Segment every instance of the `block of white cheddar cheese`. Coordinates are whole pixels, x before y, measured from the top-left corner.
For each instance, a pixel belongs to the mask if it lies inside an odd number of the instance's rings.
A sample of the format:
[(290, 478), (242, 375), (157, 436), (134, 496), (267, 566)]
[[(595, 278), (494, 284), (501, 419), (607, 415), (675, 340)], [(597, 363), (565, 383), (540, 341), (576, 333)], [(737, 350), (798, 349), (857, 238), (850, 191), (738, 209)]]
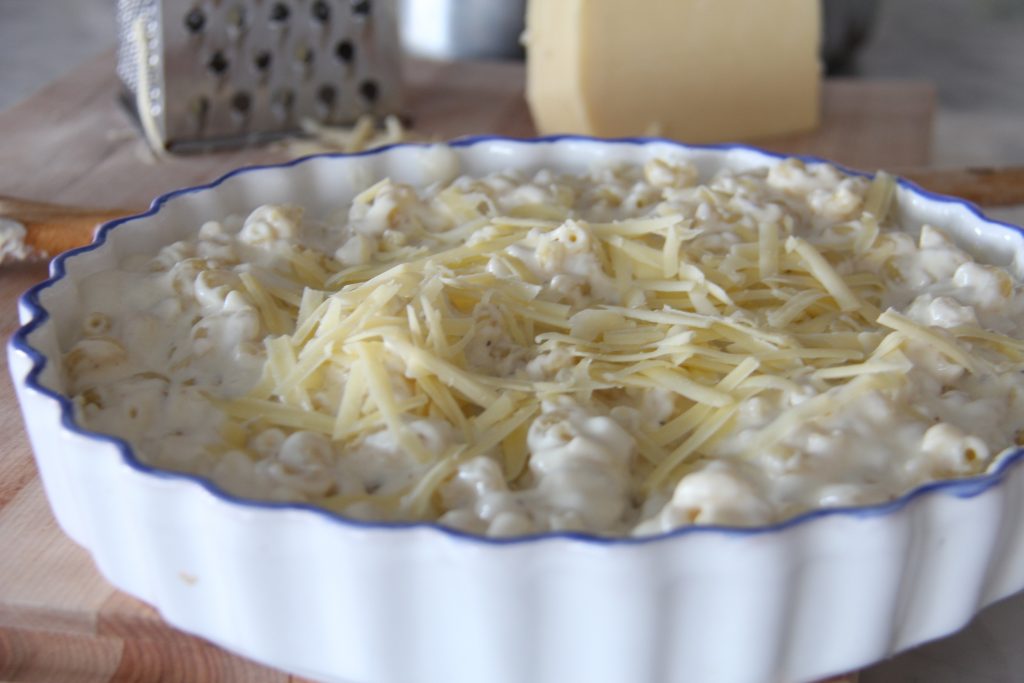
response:
[(527, 12), (527, 97), (539, 133), (577, 133), (602, 136), (660, 135), (694, 143), (757, 138), (809, 129), (818, 123), (821, 73), (819, 54), (821, 27), (819, 0), (530, 0)]

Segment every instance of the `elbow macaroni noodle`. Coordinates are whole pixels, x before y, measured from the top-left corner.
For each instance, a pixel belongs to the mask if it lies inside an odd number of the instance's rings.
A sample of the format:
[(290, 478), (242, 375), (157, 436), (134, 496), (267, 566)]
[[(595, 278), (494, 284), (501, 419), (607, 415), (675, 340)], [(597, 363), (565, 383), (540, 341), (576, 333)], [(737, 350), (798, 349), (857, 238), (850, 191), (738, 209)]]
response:
[(63, 361), (80, 422), (128, 440), (147, 464), (207, 477), (232, 494), (258, 499), (308, 502), (356, 519), (429, 520), (474, 533), (505, 537), (559, 529), (608, 535), (648, 535), (691, 524), (764, 525), (814, 508), (882, 503), (926, 481), (982, 473), (1020, 439), (1023, 346), (1020, 285), (1001, 269), (975, 262), (936, 226), (894, 225), (892, 180), (848, 177), (830, 166), (786, 160), (763, 169), (700, 179), (694, 166), (665, 157), (643, 165), (598, 168), (585, 175), (507, 172), (411, 187), (383, 179), (325, 218), (309, 216), (298, 206), (271, 205), (201, 226), (195, 239), (169, 245), (154, 256), (138, 256), (85, 281), (81, 328)]

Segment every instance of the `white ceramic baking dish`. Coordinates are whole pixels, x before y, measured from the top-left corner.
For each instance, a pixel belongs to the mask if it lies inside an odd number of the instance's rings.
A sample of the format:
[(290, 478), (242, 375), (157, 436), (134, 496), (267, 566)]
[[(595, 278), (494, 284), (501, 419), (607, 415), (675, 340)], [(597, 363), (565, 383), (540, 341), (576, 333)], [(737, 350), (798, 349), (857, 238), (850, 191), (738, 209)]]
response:
[[(1024, 472), (1019, 450), (984, 477), (926, 485), (885, 506), (812, 512), (764, 529), (690, 527), (649, 539), (608, 540), (563, 532), (506, 541), (473, 537), (433, 525), (354, 522), (308, 506), (241, 501), (192, 476), (157, 471), (141, 463), (124, 442), (80, 428), (62, 391), (61, 350), (78, 305), (75, 282), (131, 253), (151, 252), (192, 232), (206, 219), (247, 212), (265, 202), (298, 202), (315, 214), (348, 199), (380, 176), (425, 183), (437, 172), (430, 147), (404, 145), (352, 156), (322, 156), (275, 167), (242, 169), (206, 186), (176, 191), (157, 200), (146, 214), (108, 224), (93, 245), (55, 259), (50, 279), (26, 293), (19, 306), (23, 325), (9, 344), (10, 366), (47, 495), (62, 529), (90, 552), (111, 584), (157, 607), (170, 623), (260, 662), (313, 678), (358, 683), (567, 683), (699, 682), (744, 683), (804, 681), (860, 667), (894, 652), (960, 629), (982, 606), (1024, 588)], [(500, 169), (545, 167), (582, 171), (594, 164), (637, 162), (667, 152), (684, 155), (704, 170), (761, 166), (773, 156), (744, 146), (686, 147), (659, 140), (609, 141), (564, 137), (522, 141), (477, 137), (452, 144), (465, 173), (478, 174)], [(989, 221), (971, 206), (900, 183), (898, 209), (906, 220), (942, 225), (969, 249), (1022, 275), (1024, 236), (1018, 228)]]

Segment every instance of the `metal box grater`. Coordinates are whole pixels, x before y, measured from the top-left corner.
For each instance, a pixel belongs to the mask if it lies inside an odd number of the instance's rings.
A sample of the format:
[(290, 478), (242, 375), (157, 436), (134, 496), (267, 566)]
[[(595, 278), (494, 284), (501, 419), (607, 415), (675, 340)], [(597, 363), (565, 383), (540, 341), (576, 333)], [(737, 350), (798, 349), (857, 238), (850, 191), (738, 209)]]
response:
[(350, 124), (362, 114), (382, 115), (395, 112), (400, 104), (400, 53), (394, 0), (118, 0), (118, 74), (125, 87), (125, 98), (136, 111), (151, 144), (176, 151), (198, 150), (262, 142), (298, 131), (301, 120), (308, 117), (332, 125)]

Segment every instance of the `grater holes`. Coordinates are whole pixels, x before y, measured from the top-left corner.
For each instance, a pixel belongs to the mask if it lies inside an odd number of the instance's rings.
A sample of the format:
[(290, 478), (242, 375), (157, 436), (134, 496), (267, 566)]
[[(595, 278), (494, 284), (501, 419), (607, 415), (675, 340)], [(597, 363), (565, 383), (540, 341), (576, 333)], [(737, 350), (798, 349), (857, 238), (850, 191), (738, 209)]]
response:
[(282, 2), (275, 2), (271, 7), (269, 15), (270, 21), (276, 24), (284, 24), (290, 17), (291, 11), (288, 5)]
[(189, 101), (188, 109), (191, 116), (197, 127), (202, 127), (208, 114), (210, 107), (210, 102), (208, 97), (204, 95), (197, 95)]
[(192, 114), (198, 118), (204, 115), (208, 112), (210, 104), (208, 98), (204, 95), (198, 95), (191, 99), (189, 105), (189, 109)]
[(331, 12), (330, 8), (325, 0), (315, 0), (311, 6), (311, 15), (315, 21), (321, 24), (325, 24), (330, 20)]
[(287, 120), (291, 115), (294, 104), (295, 98), (294, 92), (287, 88), (280, 88), (273, 93), (271, 97), (271, 111), (279, 120)]
[(353, 62), (355, 57), (355, 48), (351, 41), (347, 40), (340, 40), (335, 46), (334, 54), (339, 61), (349, 64)]
[(358, 90), (361, 96), (369, 103), (375, 103), (379, 96), (379, 86), (374, 80), (365, 80), (360, 83)]
[(315, 60), (315, 53), (313, 49), (307, 45), (301, 44), (295, 46), (294, 55), (294, 60), (296, 68), (307, 73), (307, 75)]
[(337, 95), (337, 90), (333, 85), (325, 84), (319, 87), (316, 92), (316, 109), (317, 117), (322, 120), (329, 120), (333, 111)]
[(229, 61), (225, 56), (222, 51), (218, 50), (211, 56), (207, 64), (207, 67), (210, 72), (217, 76), (222, 76), (228, 69), (230, 65)]
[(364, 18), (370, 15), (372, 8), (370, 0), (354, 0), (351, 5), (353, 14)]
[(319, 86), (316, 95), (318, 102), (328, 108), (333, 107), (337, 97), (337, 90), (333, 85), (327, 84)]
[(237, 91), (232, 97), (230, 101), (230, 105), (233, 112), (237, 117), (242, 118), (247, 117), (250, 111), (252, 103), (251, 95), (245, 91)]
[(227, 12), (225, 16), (225, 20), (228, 34), (231, 38), (236, 39), (245, 31), (246, 25), (246, 15), (245, 8), (239, 4), (234, 4)]
[(187, 13), (184, 19), (184, 24), (187, 30), (192, 34), (196, 34), (202, 31), (206, 23), (206, 14), (198, 7), (196, 7)]
[(256, 53), (253, 58), (253, 65), (256, 70), (261, 73), (265, 73), (269, 70), (272, 63), (272, 55), (268, 50), (263, 50)]

